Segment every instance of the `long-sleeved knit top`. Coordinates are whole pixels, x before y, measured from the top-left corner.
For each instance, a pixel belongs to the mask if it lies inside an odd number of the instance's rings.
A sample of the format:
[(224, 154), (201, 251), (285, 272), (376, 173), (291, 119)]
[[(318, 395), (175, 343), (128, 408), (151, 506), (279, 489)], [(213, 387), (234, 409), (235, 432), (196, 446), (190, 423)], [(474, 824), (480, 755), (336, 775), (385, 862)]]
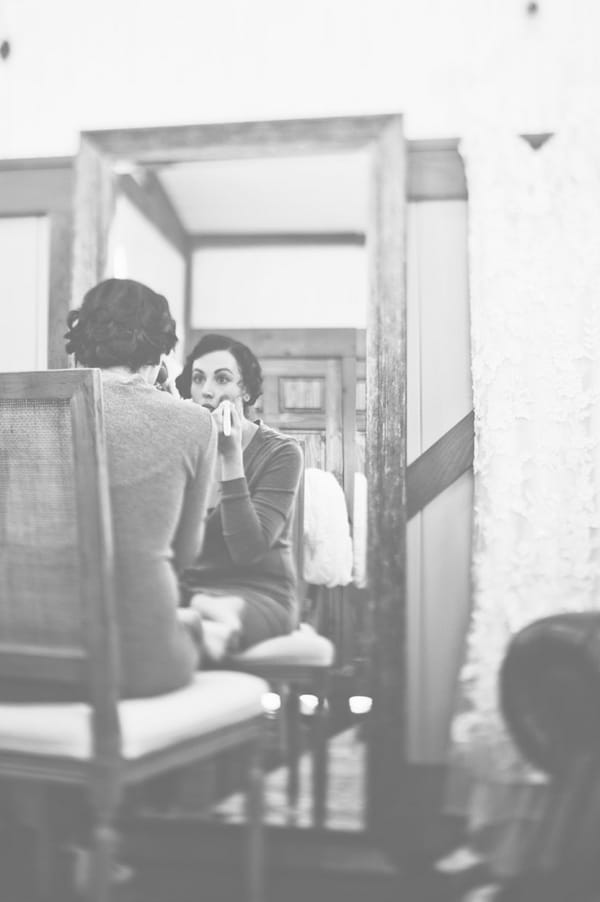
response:
[(208, 515), (204, 547), (197, 563), (184, 574), (184, 584), (188, 591), (219, 595), (231, 594), (243, 597), (247, 604), (242, 619), (242, 647), (289, 630), (294, 627), (297, 577), (291, 542), (293, 511), (302, 468), (302, 455), (299, 445), (292, 439), (261, 423), (243, 453), (245, 477), (222, 482), (220, 502)]
[(216, 454), (216, 430), (209, 413), (198, 405), (180, 401), (146, 383), (140, 376), (124, 377), (103, 373), (103, 386), (109, 479), (114, 532), (116, 575), (116, 600), (121, 662), (121, 695), (138, 696), (163, 693), (181, 687), (190, 681), (198, 662), (198, 652), (188, 633), (176, 618), (179, 599), (178, 573), (194, 561), (202, 542), (208, 500)]

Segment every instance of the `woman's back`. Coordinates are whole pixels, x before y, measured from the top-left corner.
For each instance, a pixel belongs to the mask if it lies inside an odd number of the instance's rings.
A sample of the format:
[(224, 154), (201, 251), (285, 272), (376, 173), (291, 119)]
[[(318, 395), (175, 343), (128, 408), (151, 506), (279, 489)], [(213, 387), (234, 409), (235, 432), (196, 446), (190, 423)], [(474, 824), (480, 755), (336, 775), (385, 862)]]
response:
[(121, 651), (121, 682), (123, 695), (149, 695), (172, 690), (184, 685), (191, 679), (197, 663), (197, 652), (188, 634), (176, 619), (179, 596), (177, 572), (188, 564), (198, 552), (202, 538), (202, 524), (215, 456), (215, 432), (210, 415), (200, 407), (175, 400), (172, 396), (158, 391), (138, 375), (124, 376), (103, 372), (104, 401), (110, 487), (114, 529), (116, 574), (116, 599)]

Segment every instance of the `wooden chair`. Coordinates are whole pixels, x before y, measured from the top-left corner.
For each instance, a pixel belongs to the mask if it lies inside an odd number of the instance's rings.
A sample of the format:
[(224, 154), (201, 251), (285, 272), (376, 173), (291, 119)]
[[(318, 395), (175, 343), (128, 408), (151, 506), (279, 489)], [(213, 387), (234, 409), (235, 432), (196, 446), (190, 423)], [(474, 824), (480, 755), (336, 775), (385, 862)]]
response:
[[(297, 807), (299, 792), (299, 763), (301, 750), (300, 711), (300, 696), (306, 692), (317, 697), (317, 706), (312, 716), (311, 729), (312, 781), (312, 824), (318, 828), (324, 828), (327, 811), (328, 755), (328, 704), (335, 653), (334, 645), (329, 639), (319, 634), (308, 624), (303, 623), (291, 634), (264, 641), (228, 659), (227, 665), (261, 677), (273, 687), (280, 689), (286, 736), (286, 762), (288, 767), (287, 800), (291, 810)], [(302, 612), (306, 589), (302, 576), (304, 519), (304, 481), (302, 478), (295, 505), (293, 536), (298, 580), (299, 611)]]
[(248, 820), (244, 884), (249, 902), (263, 902), (260, 747), (263, 730), (262, 696), (268, 685), (254, 676), (233, 672), (199, 672), (189, 687), (157, 697), (119, 701), (117, 641), (113, 592), (112, 534), (104, 443), (101, 383), (98, 370), (62, 371), (0, 375), (0, 679), (3, 693), (26, 692), (28, 698), (55, 698), (58, 691), (87, 701), (0, 701), (0, 776), (18, 791), (19, 786), (58, 784), (81, 785), (86, 793), (91, 814), (89, 899), (99, 902), (110, 899), (117, 838), (116, 819), (125, 789), (162, 773), (235, 747), (243, 749), (246, 760)]

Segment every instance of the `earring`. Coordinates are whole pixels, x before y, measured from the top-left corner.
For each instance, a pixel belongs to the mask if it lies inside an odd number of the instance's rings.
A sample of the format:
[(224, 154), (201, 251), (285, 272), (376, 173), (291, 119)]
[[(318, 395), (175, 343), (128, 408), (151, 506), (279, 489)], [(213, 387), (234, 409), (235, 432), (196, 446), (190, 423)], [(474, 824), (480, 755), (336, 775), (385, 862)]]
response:
[(245, 402), (249, 402), (250, 398), (250, 395), (247, 393), (243, 395), (243, 399)]

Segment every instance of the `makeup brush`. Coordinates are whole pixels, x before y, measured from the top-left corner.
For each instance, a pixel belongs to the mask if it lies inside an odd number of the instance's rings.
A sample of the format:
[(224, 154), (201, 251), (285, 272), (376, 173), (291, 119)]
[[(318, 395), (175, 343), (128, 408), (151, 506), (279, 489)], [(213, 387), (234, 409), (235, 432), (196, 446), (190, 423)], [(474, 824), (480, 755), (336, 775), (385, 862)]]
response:
[(226, 437), (231, 435), (231, 406), (229, 401), (225, 401), (223, 408), (223, 433)]

